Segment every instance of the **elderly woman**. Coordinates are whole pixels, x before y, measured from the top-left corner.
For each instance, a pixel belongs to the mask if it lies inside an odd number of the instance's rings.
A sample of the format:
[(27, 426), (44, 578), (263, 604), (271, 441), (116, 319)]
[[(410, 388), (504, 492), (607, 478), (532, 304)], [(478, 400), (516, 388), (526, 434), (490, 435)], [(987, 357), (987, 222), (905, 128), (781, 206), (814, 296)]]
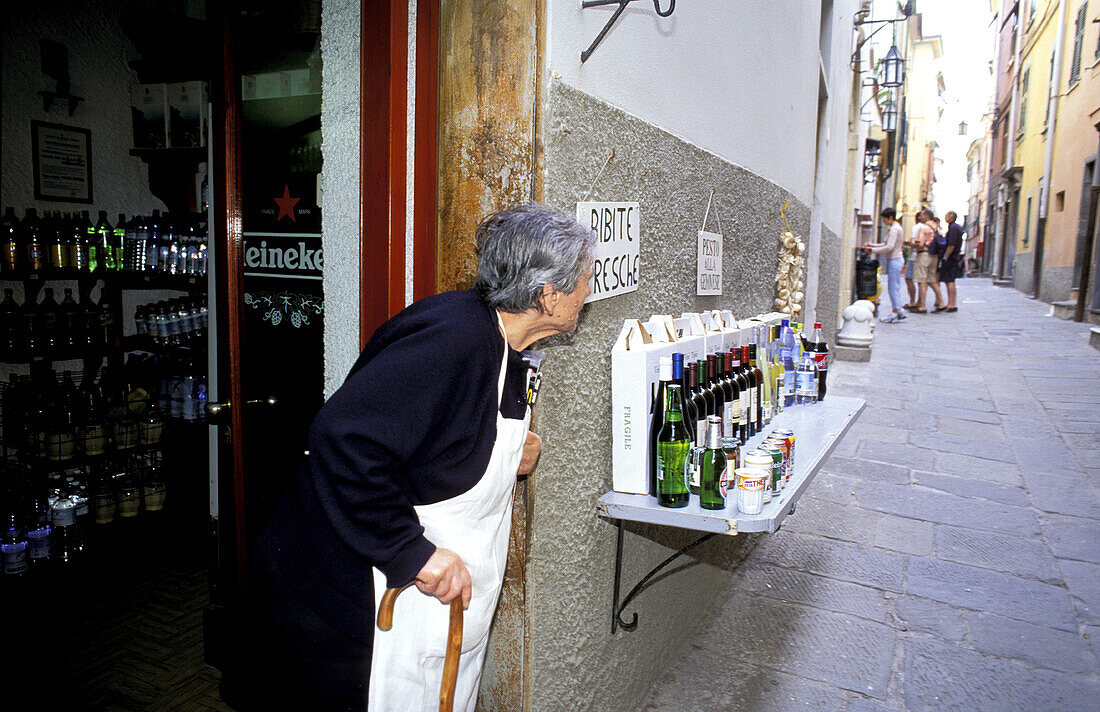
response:
[[(247, 694), (283, 708), (356, 710), (384, 711), (436, 709), (445, 650), (448, 606), (440, 605), (460, 596), (467, 609), (455, 709), (474, 709), (487, 640), (504, 573), (515, 479), (533, 468), (541, 442), (530, 430), (529, 385), (538, 368), (522, 352), (539, 338), (574, 330), (589, 287), (594, 245), (591, 233), (571, 218), (541, 206), (527, 205), (489, 215), (477, 228), (478, 272), (474, 291), (439, 294), (413, 304), (376, 330), (341, 388), (327, 401), (310, 428), (310, 458), (277, 508), (256, 547), (249, 586), (252, 613), (252, 669)], [(413, 582), (423, 594), (398, 598), (392, 632), (374, 634), (373, 613), (384, 589)]]

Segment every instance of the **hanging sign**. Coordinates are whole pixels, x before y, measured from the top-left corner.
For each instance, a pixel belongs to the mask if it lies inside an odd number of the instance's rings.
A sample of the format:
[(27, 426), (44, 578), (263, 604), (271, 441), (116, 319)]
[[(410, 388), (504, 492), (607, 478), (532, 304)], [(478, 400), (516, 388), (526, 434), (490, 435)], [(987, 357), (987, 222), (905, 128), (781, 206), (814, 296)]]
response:
[(697, 278), (697, 295), (721, 295), (722, 277), (722, 235), (701, 230), (698, 233)]
[(579, 202), (576, 209), (576, 218), (583, 225), (590, 227), (596, 235), (595, 261), (590, 285), (592, 291), (585, 303), (591, 302), (632, 292), (637, 290), (640, 274), (639, 243), (641, 229), (638, 202)]

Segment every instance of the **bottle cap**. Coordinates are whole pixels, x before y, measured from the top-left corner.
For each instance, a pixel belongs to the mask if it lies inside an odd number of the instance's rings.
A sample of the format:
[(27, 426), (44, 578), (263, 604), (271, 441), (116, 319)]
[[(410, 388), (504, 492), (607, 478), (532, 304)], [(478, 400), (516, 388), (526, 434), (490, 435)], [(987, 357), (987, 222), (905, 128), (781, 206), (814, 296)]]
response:
[(661, 356), (659, 362), (659, 379), (663, 381), (671, 381), (673, 377), (672, 373), (673, 367), (673, 359), (669, 356)]

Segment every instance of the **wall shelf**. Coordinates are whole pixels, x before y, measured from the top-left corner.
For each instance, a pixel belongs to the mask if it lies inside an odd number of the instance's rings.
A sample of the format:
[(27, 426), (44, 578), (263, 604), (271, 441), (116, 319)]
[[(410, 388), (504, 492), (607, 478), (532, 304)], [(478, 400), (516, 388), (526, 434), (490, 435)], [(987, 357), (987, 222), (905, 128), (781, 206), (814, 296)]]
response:
[[(858, 398), (828, 395), (821, 403), (794, 407), (777, 415), (763, 433), (750, 438), (742, 453), (753, 449), (776, 428), (787, 428), (795, 432), (795, 466), (787, 486), (765, 506), (760, 514), (748, 515), (737, 511), (735, 497), (730, 497), (724, 510), (704, 510), (699, 506), (698, 497), (692, 497), (686, 507), (675, 509), (660, 506), (653, 496), (612, 492), (605, 493), (597, 503), (597, 515), (615, 520), (618, 526), (612, 617), (612, 634), (620, 627), (631, 631), (637, 624), (636, 613), (629, 622), (621, 618), (623, 610), (655, 575), (675, 560), (717, 534), (734, 535), (741, 533), (773, 533), (779, 530), (785, 518), (794, 512), (796, 502), (804, 493), (814, 477), (863, 410), (866, 401)], [(624, 521), (641, 522), (704, 532), (702, 536), (672, 555), (651, 571), (620, 601)]]

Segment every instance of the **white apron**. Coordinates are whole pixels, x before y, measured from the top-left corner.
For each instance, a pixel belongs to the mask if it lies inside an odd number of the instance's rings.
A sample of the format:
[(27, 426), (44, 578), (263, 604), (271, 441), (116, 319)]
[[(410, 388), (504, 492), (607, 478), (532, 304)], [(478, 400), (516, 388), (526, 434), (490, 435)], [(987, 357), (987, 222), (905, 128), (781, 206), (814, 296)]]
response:
[[(490, 626), (496, 608), (506, 566), (514, 488), (530, 421), (530, 407), (523, 420), (503, 418), (499, 409), (507, 368), (508, 347), (506, 342), (498, 381), (497, 436), (485, 474), (472, 489), (454, 498), (415, 508), (427, 539), (440, 548), (448, 549), (460, 555), (472, 578), (472, 600), (464, 613), (462, 650), (454, 699), (454, 710), (474, 711)], [(387, 632), (375, 630), (370, 675), (368, 709), (372, 712), (425, 712), (437, 710), (445, 656), (450, 606), (411, 588), (396, 599), (393, 628)], [(374, 568), (375, 611), (387, 586), (385, 576)]]

